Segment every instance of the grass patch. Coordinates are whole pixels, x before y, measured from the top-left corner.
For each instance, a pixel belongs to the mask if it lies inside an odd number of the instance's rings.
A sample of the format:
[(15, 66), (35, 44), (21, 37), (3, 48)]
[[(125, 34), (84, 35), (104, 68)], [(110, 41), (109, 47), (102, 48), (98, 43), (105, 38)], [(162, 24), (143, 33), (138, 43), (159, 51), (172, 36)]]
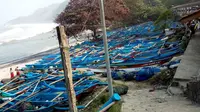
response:
[(121, 112), (122, 102), (123, 101), (120, 101), (116, 103), (107, 111), (110, 112)]
[(109, 94), (108, 93), (104, 93), (102, 94), (90, 104), (87, 108), (80, 112), (98, 112), (98, 111), (100, 107), (100, 105), (104, 104), (108, 99), (109, 98)]
[[(107, 101), (109, 98), (109, 94), (106, 92), (101, 95), (95, 100), (85, 109), (80, 112), (98, 112), (101, 106), (106, 102), (107, 102)], [(121, 112), (121, 110), (122, 102), (120, 101), (118, 102), (111, 107), (108, 111), (109, 112)]]
[[(82, 112), (98, 112), (102, 105), (106, 102), (107, 102), (110, 97), (109, 96), (108, 89), (107, 92), (102, 93), (99, 97), (96, 97), (98, 98), (94, 100), (88, 107), (83, 110), (80, 111)], [(128, 89), (128, 86), (125, 85), (125, 82), (117, 81), (113, 81), (114, 92), (117, 93), (124, 93), (124, 89), (122, 89), (127, 87)], [(123, 101), (119, 101), (117, 102), (108, 110), (106, 111), (109, 112), (121, 112), (122, 102)], [(89, 93), (91, 94), (87, 96), (92, 96), (95, 94), (93, 93)], [(83, 99), (83, 100), (87, 102), (86, 99)], [(84, 103), (80, 102), (80, 105)]]

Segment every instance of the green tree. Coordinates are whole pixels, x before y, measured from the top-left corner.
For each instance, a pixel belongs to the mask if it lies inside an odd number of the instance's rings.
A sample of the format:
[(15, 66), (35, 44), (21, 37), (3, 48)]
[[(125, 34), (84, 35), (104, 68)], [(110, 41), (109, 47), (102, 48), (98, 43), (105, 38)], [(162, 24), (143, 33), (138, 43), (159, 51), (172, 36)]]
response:
[[(70, 0), (69, 4), (67, 6), (64, 11), (60, 14), (58, 16), (55, 21), (57, 23), (64, 25), (66, 29), (67, 35), (71, 36), (81, 32), (81, 31), (86, 30), (92, 30), (94, 34), (93, 37), (95, 38), (97, 37), (96, 33), (98, 28), (100, 28), (101, 24), (100, 17), (100, 13), (99, 0)], [(125, 18), (126, 18), (129, 13), (129, 10), (124, 3), (123, 0), (104, 0), (105, 2), (105, 13), (106, 25), (109, 26), (116, 22), (119, 22)]]
[(131, 13), (128, 19), (124, 23), (127, 25), (136, 24), (145, 22), (150, 21), (155, 21), (159, 16), (159, 15), (163, 13), (163, 11), (167, 10), (168, 9), (164, 6), (160, 0), (125, 0), (125, 2), (127, 6), (130, 10), (130, 14)]
[(167, 28), (169, 28), (169, 21), (173, 21), (175, 16), (174, 15), (172, 11), (171, 10), (167, 10), (163, 13), (162, 13), (154, 23), (156, 27), (156, 30), (163, 30)]

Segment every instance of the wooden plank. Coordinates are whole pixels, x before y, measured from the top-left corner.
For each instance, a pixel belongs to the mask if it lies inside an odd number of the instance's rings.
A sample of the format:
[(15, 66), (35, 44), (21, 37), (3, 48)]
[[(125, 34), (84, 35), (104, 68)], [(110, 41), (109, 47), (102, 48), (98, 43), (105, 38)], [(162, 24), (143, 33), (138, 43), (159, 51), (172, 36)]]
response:
[(58, 40), (60, 48), (60, 53), (61, 53), (63, 69), (64, 69), (65, 83), (67, 89), (66, 89), (68, 94), (69, 102), (69, 108), (70, 112), (77, 112), (76, 101), (75, 93), (74, 88), (72, 76), (72, 68), (70, 58), (70, 54), (69, 49), (70, 49), (66, 34), (65, 33), (64, 26), (58, 26), (57, 28), (56, 26), (57, 32)]
[(180, 19), (181, 23), (185, 23), (191, 21), (195, 19), (198, 19), (200, 16), (200, 10), (198, 11), (193, 13)]

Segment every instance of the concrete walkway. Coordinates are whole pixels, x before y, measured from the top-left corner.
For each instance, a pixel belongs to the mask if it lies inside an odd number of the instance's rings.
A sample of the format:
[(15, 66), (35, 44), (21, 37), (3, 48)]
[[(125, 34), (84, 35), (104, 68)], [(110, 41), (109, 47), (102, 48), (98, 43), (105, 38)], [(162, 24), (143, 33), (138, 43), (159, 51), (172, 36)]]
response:
[(200, 32), (197, 32), (192, 38), (190, 41), (188, 46), (184, 54), (181, 59), (182, 59), (182, 60), (179, 66), (178, 67), (178, 68), (174, 77), (174, 80), (184, 81), (188, 81), (192, 79), (192, 77), (194, 77), (198, 75), (200, 70)]

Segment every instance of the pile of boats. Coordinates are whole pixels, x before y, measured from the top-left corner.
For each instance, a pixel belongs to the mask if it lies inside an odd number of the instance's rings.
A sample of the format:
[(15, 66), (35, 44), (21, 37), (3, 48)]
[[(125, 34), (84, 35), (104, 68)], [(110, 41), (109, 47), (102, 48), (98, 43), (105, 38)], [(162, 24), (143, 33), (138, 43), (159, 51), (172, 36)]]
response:
[[(135, 72), (144, 68), (145, 67), (150, 67), (154, 66), (161, 67), (167, 63), (169, 63), (173, 57), (181, 54), (185, 51), (181, 47), (181, 39), (175, 39), (174, 41), (170, 41), (171, 38), (161, 31), (154, 31), (156, 28), (153, 22), (148, 22), (143, 24), (142, 24), (125, 28), (118, 29), (107, 33), (108, 37), (108, 43), (111, 66), (112, 70), (121, 70), (121, 69), (126, 71), (128, 69)], [(72, 66), (74, 69), (81, 68), (86, 68), (95, 72), (105, 72), (106, 65), (104, 55), (103, 40), (99, 40), (97, 41), (84, 41), (83, 43), (75, 45), (70, 47), (70, 53)], [(49, 69), (49, 67), (57, 68), (58, 69), (62, 69), (62, 63), (60, 53), (53, 54), (46, 56), (44, 56), (41, 60), (34, 64), (27, 65), (26, 67), (29, 69), (35, 69), (40, 70)], [(183, 25), (177, 22), (169, 22), (171, 28), (177, 29), (183, 28)]]
[[(107, 33), (108, 37), (109, 52), (112, 71), (112, 75), (114, 79), (119, 79), (132, 80), (134, 79), (140, 81), (145, 80), (164, 69), (176, 67), (180, 60), (170, 60), (175, 56), (179, 55), (183, 53), (183, 51), (180, 46), (181, 40), (169, 41), (169, 37), (167, 37), (164, 33), (160, 31), (154, 32), (155, 28), (153, 22), (149, 22), (143, 24), (120, 29), (115, 30)], [(60, 53), (55, 54), (47, 55), (37, 62), (33, 64), (26, 65), (26, 68), (23, 69), (28, 71), (26, 74), (19, 76), (6, 83), (1, 84), (0, 91), (0, 111), (11, 112), (36, 112), (49, 111), (68, 110), (68, 96), (66, 92), (64, 77), (61, 71), (63, 69), (62, 64)], [(78, 101), (87, 93), (91, 93), (98, 86), (107, 86), (107, 83), (103, 82), (99, 80), (88, 78), (94, 75), (93, 71), (98, 72), (105, 72), (105, 62), (104, 55), (103, 40), (101, 41), (85, 41), (70, 48), (72, 68), (76, 69), (79, 68), (86, 68), (92, 71), (82, 72), (73, 70), (74, 91), (75, 89), (76, 98)], [(184, 27), (180, 23), (172, 22), (170, 27), (180, 28)], [(79, 106), (76, 106), (80, 109), (87, 107), (83, 105)], [(40, 70), (44, 73), (38, 73), (34, 71)]]
[[(160, 64), (161, 65), (171, 60), (175, 55), (183, 53), (183, 51), (180, 47), (181, 40), (171, 42), (167, 40), (170, 39), (164, 35), (161, 31), (154, 32), (155, 27), (153, 22), (148, 22), (143, 24), (108, 32), (108, 40), (110, 59), (112, 68), (134, 68), (148, 66), (156, 65)], [(71, 62), (73, 68), (99, 68), (97, 69), (105, 68), (104, 50), (103, 45), (103, 39), (98, 41), (86, 41), (80, 44), (73, 46), (72, 45), (70, 49), (71, 55)], [(61, 58), (60, 53), (56, 53), (58, 54), (53, 54), (43, 57), (41, 60), (34, 64), (28, 65), (26, 66), (30, 69), (47, 69), (51, 66), (58, 68), (62, 68)], [(177, 23), (173, 23), (172, 27), (176, 26), (179, 28), (184, 27)]]
[[(4, 84), (0, 87), (0, 111), (3, 112), (40, 112), (44, 111), (48, 112), (55, 111), (64, 111), (69, 110), (68, 105), (68, 96), (66, 92), (64, 77), (63, 75), (53, 75), (37, 73), (28, 73), (15, 78), (11, 80), (11, 81)], [(94, 91), (97, 86), (107, 86), (107, 83), (94, 79), (89, 79), (90, 76), (94, 75), (94, 73), (85, 71), (86, 72), (81, 73), (78, 71), (74, 71), (73, 74), (74, 88), (76, 96), (77, 101), (78, 101), (84, 96), (93, 91)], [(86, 107), (85, 105), (81, 105), (77, 108), (82, 109)]]

